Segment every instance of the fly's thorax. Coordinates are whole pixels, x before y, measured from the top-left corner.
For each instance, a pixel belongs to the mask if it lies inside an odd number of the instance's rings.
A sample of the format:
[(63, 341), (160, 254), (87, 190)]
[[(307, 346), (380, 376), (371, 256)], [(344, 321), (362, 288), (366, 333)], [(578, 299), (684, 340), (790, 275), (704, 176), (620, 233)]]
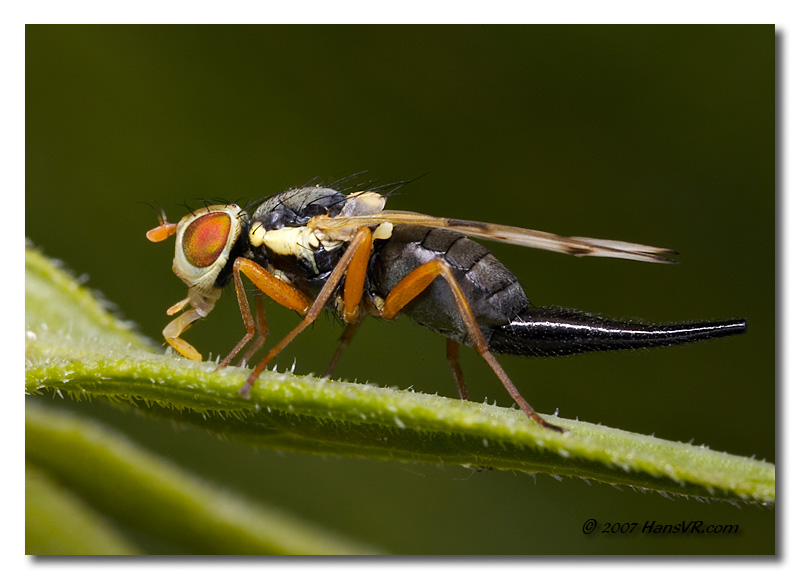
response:
[(247, 235), (249, 245), (256, 255), (262, 255), (263, 266), (268, 266), (275, 256), (281, 256), (278, 260), (285, 262), (287, 258), (296, 262), (300, 271), (307, 271), (312, 275), (319, 275), (321, 268), (317, 258), (319, 254), (333, 251), (342, 245), (341, 241), (331, 240), (315, 228), (308, 226), (310, 220), (317, 215), (335, 216), (340, 212), (346, 201), (345, 195), (333, 189), (319, 186), (311, 186), (291, 189), (267, 198), (259, 203), (253, 214)]
[(249, 242), (252, 248), (264, 247), (274, 255), (293, 257), (308, 264), (315, 274), (321, 273), (317, 258), (320, 251), (329, 253), (338, 249), (343, 245), (343, 241), (329, 238), (324, 232), (307, 226), (295, 227), (285, 227), (281, 229), (267, 229), (262, 222), (254, 221), (251, 225), (249, 233)]
[[(298, 227), (285, 227), (281, 229), (267, 229), (262, 222), (252, 221), (248, 236), (249, 243), (252, 248), (264, 248), (274, 255), (295, 258), (302, 267), (307, 268), (315, 275), (325, 274), (331, 270), (344, 245), (351, 240), (356, 230), (328, 229), (317, 228), (312, 220), (309, 225)], [(393, 227), (391, 223), (385, 222), (373, 228), (373, 239), (380, 240), (388, 239), (392, 235)]]
[(219, 296), (218, 278), (228, 264), (232, 250), (240, 237), (246, 217), (241, 208), (234, 204), (209, 206), (185, 216), (176, 226), (176, 247), (173, 268), (174, 273), (190, 287), (189, 297), (193, 305), (202, 307), (209, 302), (213, 304)]
[(275, 230), (290, 227), (298, 227), (306, 225), (311, 218), (318, 215), (336, 216), (344, 206), (347, 198), (343, 193), (326, 187), (316, 186), (291, 189), (271, 196), (257, 203), (257, 208), (252, 212), (253, 220), (262, 223), (264, 228), (268, 230)]
[[(375, 192), (361, 191), (346, 195), (334, 189), (318, 186), (311, 186), (287, 190), (257, 202), (242, 239), (246, 248), (245, 255), (275, 275), (282, 276), (291, 281), (293, 285), (313, 287), (327, 279), (360, 226), (347, 223), (348, 218), (380, 214), (385, 204), (385, 196)], [(374, 239), (388, 239), (392, 233), (392, 223), (375, 223), (372, 227)]]

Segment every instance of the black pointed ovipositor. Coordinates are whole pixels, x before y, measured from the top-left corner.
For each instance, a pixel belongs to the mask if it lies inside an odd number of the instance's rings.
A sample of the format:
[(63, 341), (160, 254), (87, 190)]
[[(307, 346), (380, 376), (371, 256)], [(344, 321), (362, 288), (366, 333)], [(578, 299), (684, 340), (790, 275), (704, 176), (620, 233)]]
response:
[(574, 310), (552, 307), (531, 307), (508, 324), (494, 329), (489, 342), (489, 348), (494, 353), (530, 356), (563, 356), (585, 352), (634, 349), (669, 346), (744, 333), (747, 329), (747, 323), (745, 319), (705, 322), (691, 322), (671, 324), (656, 324), (606, 319)]

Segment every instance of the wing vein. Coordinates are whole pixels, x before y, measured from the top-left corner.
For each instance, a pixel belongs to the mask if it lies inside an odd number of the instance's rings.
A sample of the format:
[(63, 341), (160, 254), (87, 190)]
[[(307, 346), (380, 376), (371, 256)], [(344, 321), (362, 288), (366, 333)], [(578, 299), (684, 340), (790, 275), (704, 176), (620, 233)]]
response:
[(386, 222), (396, 225), (416, 225), (445, 229), (458, 232), (470, 237), (556, 252), (581, 257), (585, 256), (614, 258), (655, 263), (675, 263), (671, 256), (678, 254), (674, 250), (630, 242), (582, 237), (568, 237), (546, 232), (512, 226), (464, 220), (435, 217), (414, 212), (400, 211), (382, 211), (371, 215), (340, 217), (317, 216), (308, 225), (324, 230), (337, 230), (377, 225)]

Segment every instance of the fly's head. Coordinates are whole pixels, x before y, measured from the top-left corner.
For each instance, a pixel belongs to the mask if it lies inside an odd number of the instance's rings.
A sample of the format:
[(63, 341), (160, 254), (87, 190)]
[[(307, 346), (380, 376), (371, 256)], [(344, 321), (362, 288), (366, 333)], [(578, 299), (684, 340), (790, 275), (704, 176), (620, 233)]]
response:
[(160, 225), (147, 233), (147, 237), (150, 241), (159, 242), (175, 235), (176, 241), (173, 271), (189, 288), (189, 296), (181, 304), (209, 310), (219, 296), (223, 284), (229, 277), (231, 253), (240, 237), (245, 225), (246, 215), (236, 204), (208, 206), (187, 215), (176, 224), (169, 223), (162, 217)]

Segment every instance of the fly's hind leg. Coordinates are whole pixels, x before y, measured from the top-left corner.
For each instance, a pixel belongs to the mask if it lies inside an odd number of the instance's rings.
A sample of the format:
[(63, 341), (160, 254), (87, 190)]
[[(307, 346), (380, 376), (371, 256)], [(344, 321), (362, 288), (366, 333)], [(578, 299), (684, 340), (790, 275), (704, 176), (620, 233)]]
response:
[[(536, 413), (532, 407), (521, 395), (489, 349), (465, 296), (448, 265), (443, 260), (434, 260), (418, 267), (401, 280), (388, 294), (381, 309), (381, 316), (387, 319), (394, 319), (406, 305), (421, 293), (439, 276), (443, 277), (450, 289), (473, 346), (489, 365), (498, 377), (510, 395), (523, 411), (539, 425), (563, 433), (563, 429), (548, 422)], [(457, 352), (452, 356), (452, 347), (448, 343), (448, 358), (455, 373), (461, 371), (457, 361)], [(463, 384), (459, 383), (460, 393)]]

